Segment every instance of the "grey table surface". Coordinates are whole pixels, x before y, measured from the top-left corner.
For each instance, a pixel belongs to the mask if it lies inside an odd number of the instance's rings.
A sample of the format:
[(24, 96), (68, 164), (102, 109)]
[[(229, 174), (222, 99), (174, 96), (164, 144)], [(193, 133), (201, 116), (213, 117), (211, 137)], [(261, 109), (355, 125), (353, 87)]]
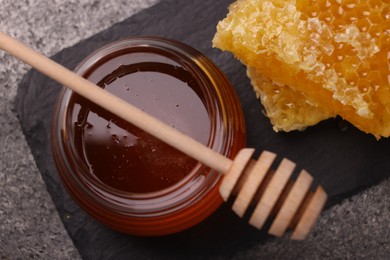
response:
[[(19, 82), (30, 67), (0, 51), (0, 228), (0, 259), (76, 259), (80, 258), (77, 250), (66, 232), (37, 169), (13, 108), (13, 104)], [(300, 242), (296, 242), (285, 239), (272, 239), (245, 252), (238, 252), (234, 258), (241, 259), (390, 259), (390, 180), (386, 180), (378, 185), (361, 192), (324, 211), (322, 216), (307, 240)], [(158, 0), (137, 0), (127, 1), (64, 0), (45, 1), (13, 0), (0, 0), (0, 30), (11, 35), (49, 56), (86, 38), (158, 2)]]

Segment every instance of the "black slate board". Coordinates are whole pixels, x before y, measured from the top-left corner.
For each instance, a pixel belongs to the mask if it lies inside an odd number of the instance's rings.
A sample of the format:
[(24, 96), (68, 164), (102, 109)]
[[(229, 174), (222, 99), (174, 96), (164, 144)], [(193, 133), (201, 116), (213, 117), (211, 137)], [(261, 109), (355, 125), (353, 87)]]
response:
[[(217, 22), (226, 15), (228, 4), (233, 1), (216, 0), (212, 1), (204, 0), (185, 1), (175, 0), (166, 0), (82, 42), (55, 55), (53, 59), (72, 69), (85, 57), (94, 50), (110, 42), (124, 37), (136, 35), (157, 35), (180, 40), (198, 49), (212, 59), (228, 76), (235, 88), (242, 103), (246, 119), (248, 143), (248, 147), (254, 147), (259, 151), (267, 149), (291, 159), (309, 171), (326, 190), (330, 196), (329, 208), (341, 198), (347, 197), (352, 193), (374, 184), (390, 175), (390, 161), (388, 157), (390, 150), (390, 139), (384, 139), (377, 141), (371, 136), (361, 132), (339, 118), (325, 121), (303, 132), (283, 133), (274, 133), (268, 120), (263, 116), (262, 109), (251, 88), (245, 73), (245, 68), (228, 53), (223, 53), (211, 47), (211, 42)], [(49, 135), (53, 105), (60, 89), (59, 85), (31, 69), (25, 76), (20, 85), (15, 103), (15, 108), (39, 169), (66, 228), (83, 258), (88, 259), (108, 258), (117, 259), (130, 258), (189, 259), (228, 258), (238, 252), (250, 249), (253, 245), (261, 243), (269, 237), (265, 234), (253, 229), (241, 221), (224, 205), (211, 217), (196, 227), (176, 235), (152, 238), (142, 238), (121, 234), (108, 229), (96, 222), (82, 211), (70, 198), (59, 181), (51, 154)]]

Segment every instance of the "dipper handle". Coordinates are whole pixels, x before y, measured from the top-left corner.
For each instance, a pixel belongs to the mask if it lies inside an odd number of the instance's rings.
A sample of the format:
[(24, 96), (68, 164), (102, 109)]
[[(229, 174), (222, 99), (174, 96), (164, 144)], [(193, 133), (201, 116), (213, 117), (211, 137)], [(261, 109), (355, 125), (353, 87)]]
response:
[[(276, 154), (267, 151), (263, 151), (257, 161), (251, 159), (255, 149), (246, 148), (241, 150), (235, 158), (230, 169), (225, 175), (220, 187), (220, 194), (226, 202), (232, 193), (236, 195), (232, 208), (241, 218), (246, 214), (250, 214), (249, 224), (259, 229), (263, 228), (268, 220), (270, 226), (268, 232), (273, 235), (278, 236), (283, 236), (288, 228), (294, 229), (290, 239), (301, 240), (305, 238), (313, 227), (323, 208), (327, 199), (327, 195), (320, 186), (314, 192), (310, 190), (313, 178), (307, 171), (301, 170), (296, 180), (292, 182), (291, 177), (296, 167), (295, 163), (289, 160), (284, 158), (276, 169), (276, 171), (270, 170), (276, 159)], [(254, 206), (254, 209), (250, 210), (250, 205)]]
[(0, 48), (49, 77), (72, 90), (82, 96), (97, 104), (106, 110), (116, 115), (174, 147), (191, 157), (197, 160), (221, 173), (227, 172), (233, 162), (229, 159), (168, 125), (158, 120), (116, 96), (108, 92), (52, 60), (28, 47), (22, 43), (1, 32), (0, 33)]
[(78, 75), (5, 34), (0, 31), (0, 48), (33, 67), (44, 74), (112, 113), (147, 132), (220, 173), (226, 174), (220, 187), (221, 196), (226, 200), (233, 193), (238, 194), (232, 208), (241, 218), (248, 209), (249, 204), (255, 204), (255, 208), (249, 223), (258, 228), (262, 228), (268, 218), (275, 212), (277, 213), (269, 232), (279, 236), (283, 235), (289, 225), (295, 226), (295, 230), (292, 235), (292, 239), (304, 239), (320, 214), (326, 200), (326, 195), (320, 186), (314, 193), (309, 191), (312, 178), (306, 171), (302, 171), (295, 183), (289, 180), (295, 166), (295, 164), (285, 158), (274, 173), (269, 168), (277, 155), (264, 151), (257, 162), (250, 160), (255, 149), (242, 149), (233, 161), (156, 119), (132, 105), (115, 96)]

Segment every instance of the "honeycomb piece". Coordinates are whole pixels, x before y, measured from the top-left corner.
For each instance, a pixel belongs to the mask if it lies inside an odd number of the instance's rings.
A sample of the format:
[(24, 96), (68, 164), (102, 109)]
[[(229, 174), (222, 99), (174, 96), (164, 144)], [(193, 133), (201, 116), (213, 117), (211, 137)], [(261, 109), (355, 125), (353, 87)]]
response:
[(378, 138), (382, 136), (388, 137), (390, 132), (390, 4), (388, 0), (277, 0), (239, 0), (230, 6), (228, 16), (218, 23), (217, 31), (212, 44), (222, 50), (230, 51), (247, 66), (255, 67), (257, 71), (273, 81), (290, 87), (299, 92), (319, 107), (322, 112), (329, 114), (335, 113), (349, 121), (364, 132), (371, 133)]
[(283, 131), (288, 132), (294, 130), (304, 130), (306, 127), (314, 125), (323, 120), (336, 116), (332, 113), (322, 112), (315, 103), (311, 102), (302, 95), (303, 94), (285, 85), (279, 85), (272, 82), (272, 81), (261, 74), (256, 72), (255, 68), (251, 67), (247, 67), (247, 74), (250, 79), (253, 86), (264, 107), (266, 115), (270, 120), (273, 126), (274, 132)]

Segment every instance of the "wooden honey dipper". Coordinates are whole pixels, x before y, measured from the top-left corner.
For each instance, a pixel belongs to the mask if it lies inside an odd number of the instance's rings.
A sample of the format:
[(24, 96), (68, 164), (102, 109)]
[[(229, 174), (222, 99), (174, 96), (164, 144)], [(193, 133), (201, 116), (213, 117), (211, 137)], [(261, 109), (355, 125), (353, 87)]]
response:
[(225, 174), (220, 187), (220, 194), (226, 202), (233, 192), (237, 195), (233, 204), (233, 210), (242, 218), (247, 211), (250, 204), (255, 205), (254, 210), (250, 218), (249, 223), (257, 228), (262, 228), (270, 216), (274, 216), (268, 232), (277, 236), (283, 236), (289, 227), (294, 229), (290, 239), (304, 239), (310, 231), (320, 214), (328, 197), (322, 188), (318, 187), (314, 192), (310, 191), (313, 178), (303, 169), (295, 181), (289, 180), (295, 168), (295, 164), (284, 158), (274, 172), (270, 169), (277, 155), (264, 150), (257, 161), (251, 160), (255, 149), (245, 148), (238, 153), (233, 161), (140, 110), (132, 105), (115, 96), (25, 45), (1, 32), (0, 33), (0, 48), (58, 82), (105, 109), (129, 122), (220, 173)]

